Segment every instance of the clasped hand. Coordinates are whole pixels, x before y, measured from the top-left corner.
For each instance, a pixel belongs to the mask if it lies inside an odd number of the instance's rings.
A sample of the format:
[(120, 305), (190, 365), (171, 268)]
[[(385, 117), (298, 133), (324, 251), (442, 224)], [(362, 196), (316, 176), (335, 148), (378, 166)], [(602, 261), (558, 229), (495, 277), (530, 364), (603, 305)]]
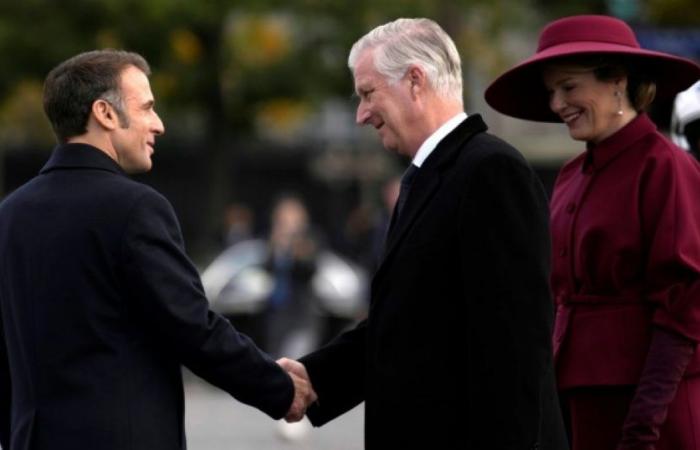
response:
[(289, 375), (293, 381), (295, 390), (293, 402), (285, 418), (286, 422), (296, 422), (302, 420), (308, 407), (312, 404), (317, 401), (317, 395), (312, 387), (310, 379), (305, 367), (302, 363), (288, 358), (282, 358), (276, 361)]

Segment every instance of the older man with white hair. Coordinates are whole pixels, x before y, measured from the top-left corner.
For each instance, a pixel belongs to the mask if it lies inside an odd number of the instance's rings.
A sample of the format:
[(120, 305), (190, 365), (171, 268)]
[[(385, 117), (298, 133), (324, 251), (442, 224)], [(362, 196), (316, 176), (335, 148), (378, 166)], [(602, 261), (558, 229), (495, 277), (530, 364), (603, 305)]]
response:
[(452, 39), (434, 22), (427, 19), (400, 19), (376, 28), (355, 43), (348, 57), (359, 99), (357, 123), (375, 127), (385, 148), (413, 159), (402, 180), (401, 191), (388, 232), (385, 249), (372, 283), (369, 317), (319, 350), (296, 361), (280, 360), (285, 369), (310, 378), (319, 400), (306, 411), (313, 425), (320, 426), (365, 401), (366, 449), (565, 449), (566, 443), (555, 390), (550, 342), (553, 308), (548, 286), (549, 246), (547, 200), (540, 181), (516, 149), (488, 133), (480, 115), (466, 115), (463, 110), (461, 60)]

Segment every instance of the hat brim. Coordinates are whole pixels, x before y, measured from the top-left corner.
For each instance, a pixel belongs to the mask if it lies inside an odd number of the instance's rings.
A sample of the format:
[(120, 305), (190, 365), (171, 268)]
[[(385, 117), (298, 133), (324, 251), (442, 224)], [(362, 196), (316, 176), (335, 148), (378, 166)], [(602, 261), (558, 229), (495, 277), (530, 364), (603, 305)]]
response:
[(631, 48), (627, 46), (597, 42), (574, 42), (553, 46), (537, 53), (504, 73), (491, 83), (485, 93), (485, 99), (490, 106), (501, 113), (521, 119), (545, 122), (561, 122), (560, 118), (550, 110), (548, 94), (542, 80), (541, 68), (543, 63), (567, 56), (594, 54), (620, 54), (639, 62), (644, 70), (654, 71), (651, 75), (657, 85), (656, 98), (668, 98), (687, 88), (700, 78), (700, 66), (689, 60), (665, 53), (642, 49)]

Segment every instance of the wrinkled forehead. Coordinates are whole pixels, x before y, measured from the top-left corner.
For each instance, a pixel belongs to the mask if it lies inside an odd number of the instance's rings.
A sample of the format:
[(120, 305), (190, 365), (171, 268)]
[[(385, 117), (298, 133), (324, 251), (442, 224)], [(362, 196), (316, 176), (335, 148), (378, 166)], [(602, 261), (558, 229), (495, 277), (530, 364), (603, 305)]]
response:
[(356, 81), (375, 75), (379, 75), (376, 70), (375, 61), (375, 54), (373, 49), (366, 49), (359, 53), (353, 68), (353, 76)]
[(390, 79), (376, 69), (373, 59), (372, 60), (371, 54), (368, 58), (362, 61), (358, 60), (358, 63), (355, 67), (353, 74), (355, 93), (359, 95), (364, 92), (371, 91), (383, 86), (391, 84)]

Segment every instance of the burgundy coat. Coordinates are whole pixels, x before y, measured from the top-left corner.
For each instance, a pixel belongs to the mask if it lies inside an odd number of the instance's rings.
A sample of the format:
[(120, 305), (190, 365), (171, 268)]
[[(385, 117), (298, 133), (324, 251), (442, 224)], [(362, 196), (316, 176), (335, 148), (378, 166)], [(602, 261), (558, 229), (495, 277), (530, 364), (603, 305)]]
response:
[[(663, 327), (695, 341), (700, 340), (700, 166), (687, 154), (681, 151), (660, 134), (646, 115), (641, 115), (598, 146), (591, 148), (564, 166), (557, 180), (551, 205), (552, 253), (552, 287), (557, 307), (554, 337), (554, 347), (559, 387), (563, 389), (579, 386), (633, 385), (638, 382), (647, 352), (653, 325)], [(696, 375), (700, 370), (700, 352), (696, 352), (685, 377)]]

